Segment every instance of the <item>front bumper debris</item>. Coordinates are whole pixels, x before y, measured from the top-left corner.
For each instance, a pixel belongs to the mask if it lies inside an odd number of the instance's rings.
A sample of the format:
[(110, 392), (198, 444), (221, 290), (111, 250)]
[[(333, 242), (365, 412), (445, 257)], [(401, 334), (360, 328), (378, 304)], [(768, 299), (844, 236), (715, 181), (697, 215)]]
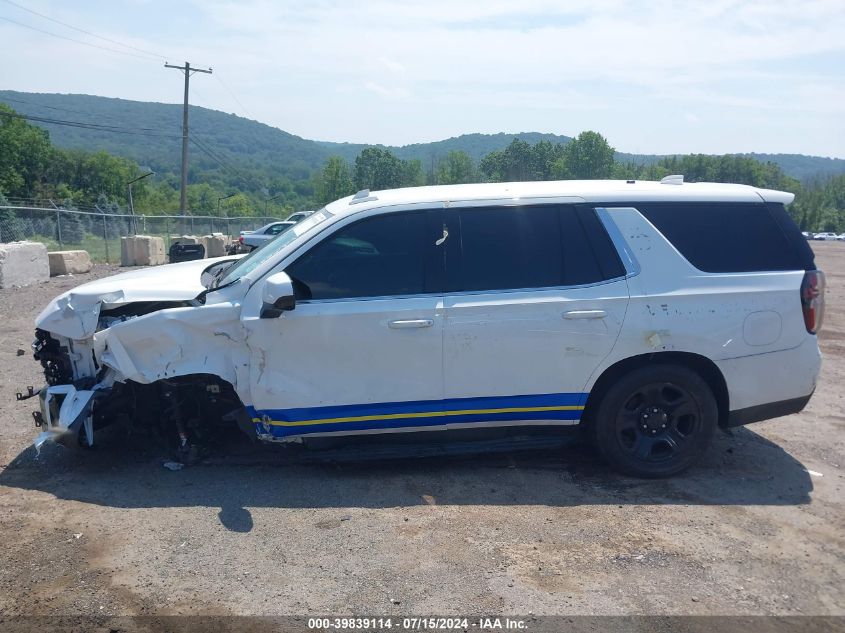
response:
[(27, 393), (16, 392), (16, 401), (23, 401), (39, 395), (41, 390), (40, 389), (36, 391), (33, 386), (27, 386)]
[(93, 427), (92, 408), (95, 396), (104, 392), (100, 390), (78, 390), (72, 385), (44, 386), (39, 392), (40, 412), (33, 412), (36, 423), (42, 430), (35, 440), (34, 445), (37, 451), (48, 441), (59, 441), (78, 434), (83, 428), (88, 446), (93, 446)]

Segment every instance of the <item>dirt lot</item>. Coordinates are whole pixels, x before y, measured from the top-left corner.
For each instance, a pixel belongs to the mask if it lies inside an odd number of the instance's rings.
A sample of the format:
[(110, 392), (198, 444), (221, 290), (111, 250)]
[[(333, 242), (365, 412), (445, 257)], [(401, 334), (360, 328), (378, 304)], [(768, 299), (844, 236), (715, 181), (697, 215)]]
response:
[(33, 403), (15, 403), (14, 392), (21, 386), (43, 382), (29, 351), (35, 315), (56, 293), (118, 269), (100, 266), (90, 275), (56, 279), (39, 286), (0, 292), (0, 614), (325, 614), (329, 613), (710, 614), (845, 615), (845, 399), (845, 244), (815, 243), (818, 265), (828, 273), (827, 318), (821, 339), (825, 358), (820, 386), (805, 412), (719, 436), (701, 467), (670, 481), (643, 481), (612, 475), (593, 454), (577, 448), (559, 452), (345, 464), (291, 464), (264, 451), (172, 472), (162, 468), (160, 455), (125, 447), (80, 454), (53, 446), (37, 458), (30, 447), (35, 431), (30, 415)]

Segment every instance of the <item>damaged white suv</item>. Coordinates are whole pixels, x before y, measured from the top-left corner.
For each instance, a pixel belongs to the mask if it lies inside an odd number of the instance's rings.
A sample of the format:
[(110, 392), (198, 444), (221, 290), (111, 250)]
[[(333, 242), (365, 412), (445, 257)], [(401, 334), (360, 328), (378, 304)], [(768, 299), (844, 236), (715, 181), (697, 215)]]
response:
[(326, 206), (243, 259), (202, 260), (135, 271), (85, 284), (58, 297), (38, 316), (35, 349), (49, 384), (40, 391), (40, 440), (69, 433), (92, 445), (97, 429), (116, 420), (161, 425), (183, 449), (199, 443), (214, 425), (236, 425), (259, 440), (309, 442), (318, 437), (416, 431), (421, 438), (455, 434), (559, 432), (580, 426), (589, 430), (604, 457), (618, 470), (640, 476), (664, 476), (682, 471), (703, 452), (715, 430), (801, 411), (813, 393), (821, 362), (816, 336), (823, 313), (823, 274), (815, 268), (812, 251), (784, 209), (793, 194), (725, 184), (684, 184), (681, 176), (659, 182), (574, 181), (463, 185), (359, 193)]

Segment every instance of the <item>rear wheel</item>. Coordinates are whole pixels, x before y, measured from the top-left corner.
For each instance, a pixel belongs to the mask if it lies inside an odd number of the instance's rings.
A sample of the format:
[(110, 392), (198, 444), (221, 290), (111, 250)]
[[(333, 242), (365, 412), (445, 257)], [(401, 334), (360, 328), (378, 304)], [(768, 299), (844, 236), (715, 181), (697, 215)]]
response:
[(718, 407), (711, 388), (698, 374), (683, 366), (666, 364), (639, 368), (619, 379), (606, 393), (599, 404), (595, 417), (595, 435), (598, 449), (613, 468), (623, 473), (640, 477), (664, 477), (680, 473), (694, 463), (706, 449), (716, 428), (718, 419)]

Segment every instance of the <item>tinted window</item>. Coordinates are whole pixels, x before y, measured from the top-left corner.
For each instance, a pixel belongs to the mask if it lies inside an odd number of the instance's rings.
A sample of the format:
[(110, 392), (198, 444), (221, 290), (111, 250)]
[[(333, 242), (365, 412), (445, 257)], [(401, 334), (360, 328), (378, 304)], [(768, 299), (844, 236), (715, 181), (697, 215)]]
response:
[(288, 267), (287, 272), (293, 280), (298, 297), (304, 299), (326, 299), (418, 294), (425, 292), (425, 259), (424, 254), (425, 212), (393, 213), (366, 219), (340, 229), (312, 248)]
[[(595, 216), (595, 212), (591, 209), (585, 209), (586, 213), (580, 214), (578, 208), (571, 206), (561, 208), (561, 216), (563, 252), (563, 285), (575, 285), (593, 283), (609, 278), (624, 275), (624, 271), (609, 266), (605, 276), (590, 242), (602, 243), (602, 238), (609, 243), (609, 239)], [(597, 226), (593, 229), (600, 229), (600, 233), (593, 235), (588, 234), (579, 215), (585, 215), (595, 219)], [(612, 244), (608, 244), (620, 268), (622, 268)]]
[(462, 257), (461, 262), (461, 288), (467, 291), (552, 287), (598, 282), (605, 279), (575, 208), (571, 206), (538, 206), (460, 209)]
[(804, 268), (795, 250), (781, 227), (764, 204), (720, 203), (698, 203), (692, 204), (662, 203), (658, 204), (634, 205), (681, 253), (694, 267), (706, 272), (741, 272), (787, 270), (799, 270)]
[(806, 270), (815, 270), (814, 253), (801, 232), (798, 226), (790, 216), (782, 203), (767, 203), (766, 205), (773, 218), (778, 224), (795, 252), (801, 267)]
[(626, 271), (618, 253), (604, 226), (596, 214), (595, 209), (584, 206), (577, 206), (576, 211), (589, 243), (593, 254), (600, 268), (601, 274), (604, 279), (611, 279), (624, 276)]

